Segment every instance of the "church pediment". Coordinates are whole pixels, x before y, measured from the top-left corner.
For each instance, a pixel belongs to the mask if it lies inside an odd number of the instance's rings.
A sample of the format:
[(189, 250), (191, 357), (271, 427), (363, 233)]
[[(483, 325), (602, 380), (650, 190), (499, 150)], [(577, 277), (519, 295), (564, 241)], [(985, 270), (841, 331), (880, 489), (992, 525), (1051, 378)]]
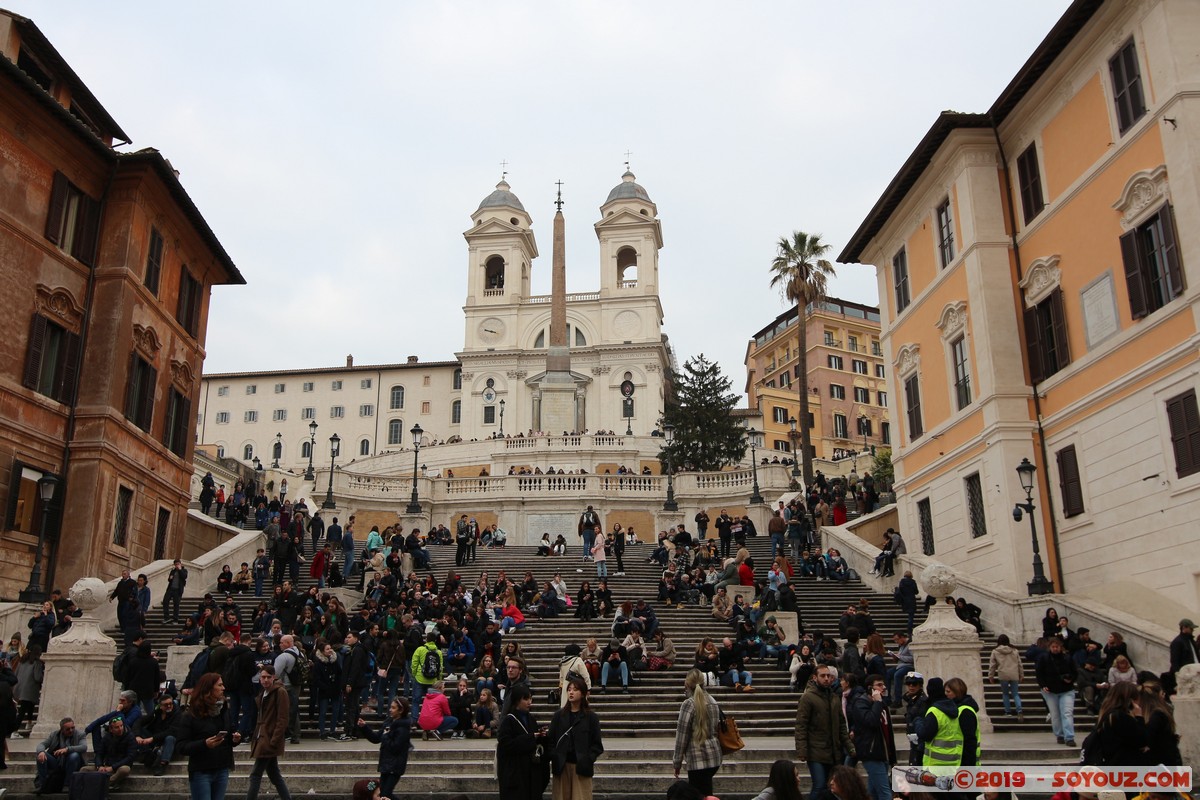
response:
[(513, 225), (502, 220), (493, 218), (485, 221), (481, 224), (462, 233), (468, 241), (490, 238), (508, 238), (518, 236), (525, 241), (532, 257), (537, 257), (537, 250), (536, 241), (532, 230)]
[(594, 228), (599, 236), (605, 231), (620, 230), (626, 230), (632, 227), (642, 227), (649, 226), (653, 228), (657, 245), (660, 249), (663, 245), (660, 221), (655, 217), (641, 214), (629, 208), (621, 208), (614, 211), (610, 216), (606, 216), (594, 224)]
[[(569, 373), (576, 386), (583, 386), (591, 383), (593, 379), (589, 376), (583, 374), (573, 370)], [(541, 384), (548, 372), (544, 370), (536, 374), (525, 379), (525, 384), (532, 387), (536, 387)]]

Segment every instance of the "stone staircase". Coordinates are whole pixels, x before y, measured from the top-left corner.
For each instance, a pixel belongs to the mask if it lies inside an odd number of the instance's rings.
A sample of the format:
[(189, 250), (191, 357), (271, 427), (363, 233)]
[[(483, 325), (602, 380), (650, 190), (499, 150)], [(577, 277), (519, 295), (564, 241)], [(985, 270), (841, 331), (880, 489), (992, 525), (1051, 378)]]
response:
[[(662, 627), (675, 642), (680, 659), (669, 671), (635, 671), (631, 693), (592, 694), (591, 704), (602, 720), (607, 752), (598, 765), (597, 798), (660, 799), (671, 780), (671, 751), (683, 680), (698, 642), (705, 636), (722, 637), (731, 629), (713, 618), (708, 607), (674, 608), (655, 601), (659, 567), (646, 563), (650, 545), (627, 547), (624, 576), (617, 577), (615, 559), (609, 559), (610, 586), (617, 600), (644, 598), (654, 606)], [(748, 694), (721, 687), (710, 690), (727, 714), (736, 718), (748, 748), (729, 758), (716, 779), (717, 795), (726, 800), (754, 797), (761, 789), (773, 760), (793, 756), (792, 741), (797, 694), (788, 691), (788, 673), (771, 663), (749, 663), (756, 691)], [(462, 792), (472, 799), (496, 797), (493, 767), (494, 743), (489, 740), (456, 740), (421, 742), (419, 738), (395, 798), (446, 798)], [(305, 692), (301, 699), (302, 745), (290, 746), (282, 763), (292, 793), (345, 797), (354, 779), (374, 776), (376, 751), (368, 742), (319, 741), (315, 721)], [(1073, 763), (1078, 753), (1054, 745), (1036, 687), (1030, 679), (1020, 688), (1026, 710), (1024, 723), (1003, 717), (998, 688), (989, 684), (983, 697), (998, 732), (984, 740), (984, 763)], [(611, 619), (583, 622), (565, 615), (550, 620), (529, 619), (524, 630), (513, 635), (526, 657), (535, 694), (535, 716), (547, 723), (553, 711), (545, 702), (546, 691), (555, 685), (559, 660), (567, 643), (609, 639)], [(888, 596), (868, 591), (860, 582), (841, 583), (804, 578), (795, 582), (806, 631), (836, 633), (840, 614), (849, 603), (869, 598), (878, 630), (890, 641), (890, 633), (903, 628), (905, 617)], [(500, 568), (517, 578), (529, 569), (540, 582), (560, 571), (573, 595), (584, 578), (595, 582), (595, 566), (574, 556), (539, 559), (531, 548), (479, 549), (477, 562), (458, 571), (469, 585), (485, 570), (493, 580)], [(158, 779), (138, 765), (123, 794), (161, 799), (187, 797), (186, 766), (180, 762)], [(0, 784), (9, 790), (6, 799), (31, 796), (33, 760), (14, 754)], [(155, 607), (147, 624), (148, 637), (161, 654), (179, 626), (161, 623), (161, 612)], [(238, 762), (230, 781), (230, 797), (244, 792), (249, 768), (248, 748), (238, 748)], [(434, 547), (432, 572), (441, 579), (453, 565), (454, 547)], [(759, 536), (750, 540), (749, 549), (760, 566), (769, 563), (770, 540)], [(239, 599), (244, 614), (251, 615), (260, 598), (246, 595)], [(995, 637), (986, 633), (979, 657), (984, 667)], [(31, 750), (35, 742), (13, 740), (14, 750)], [(904, 750), (903, 719), (898, 719), (898, 743)], [(299, 587), (312, 585), (302, 564)], [(1090, 720), (1077, 713), (1077, 727), (1087, 730)], [(190, 610), (196, 607), (198, 596), (183, 603)]]

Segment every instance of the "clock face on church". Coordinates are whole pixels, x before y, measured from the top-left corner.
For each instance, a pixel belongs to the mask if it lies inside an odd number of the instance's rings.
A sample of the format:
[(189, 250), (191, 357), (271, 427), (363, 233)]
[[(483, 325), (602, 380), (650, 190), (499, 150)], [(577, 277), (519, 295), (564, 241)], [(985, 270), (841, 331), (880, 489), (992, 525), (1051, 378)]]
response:
[(505, 323), (500, 319), (493, 317), (489, 317), (481, 322), (478, 328), (478, 335), (480, 340), (487, 344), (493, 344), (499, 341), (503, 337), (505, 330)]

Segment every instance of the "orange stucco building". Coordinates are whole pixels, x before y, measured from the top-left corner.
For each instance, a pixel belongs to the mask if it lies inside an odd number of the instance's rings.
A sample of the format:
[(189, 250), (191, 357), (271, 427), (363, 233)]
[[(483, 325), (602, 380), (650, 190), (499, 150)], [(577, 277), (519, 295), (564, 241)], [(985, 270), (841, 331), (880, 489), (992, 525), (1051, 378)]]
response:
[(1023, 594), (1032, 572), (1032, 539), (1028, 521), (1013, 521), (1014, 504), (1027, 500), (1015, 468), (1026, 457), (1038, 468), (1033, 493), (1040, 548), (1056, 590), (1088, 595), (1151, 619), (1200, 605), (1200, 432), (1197, 396), (1200, 386), (1200, 101), (1193, 88), (1200, 83), (1200, 5), (1188, 0), (1150, 0), (1135, 3), (1076, 0), (985, 114), (940, 114), (838, 259), (874, 265), (878, 275), (885, 352), (895, 398), (893, 442), (899, 514), (910, 544), (980, 579)]
[[(0, 289), (5, 312), (0, 323), (0, 508), (4, 508), (0, 596), (13, 599), (29, 581), (40, 534), (44, 548), (42, 587), (67, 586), (83, 574), (115, 577), (121, 568), (178, 553), (189, 496), (194, 429), (210, 287), (245, 282), (162, 155), (151, 149), (117, 152), (129, 138), (30, 19), (0, 11)], [(37, 481), (46, 474), (59, 479), (45, 529)]]

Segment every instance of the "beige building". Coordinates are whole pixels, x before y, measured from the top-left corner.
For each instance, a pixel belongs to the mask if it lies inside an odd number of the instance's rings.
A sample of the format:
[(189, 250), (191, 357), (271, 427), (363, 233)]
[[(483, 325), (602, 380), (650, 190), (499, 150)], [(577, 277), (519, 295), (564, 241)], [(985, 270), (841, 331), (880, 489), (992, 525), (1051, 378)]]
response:
[[(811, 426), (814, 457), (838, 461), (869, 451), (871, 447), (889, 446), (891, 440), (886, 375), (880, 340), (879, 308), (830, 297), (818, 305), (810, 305), (806, 312)], [(751, 407), (762, 411), (766, 449), (791, 453), (796, 437), (791, 435), (790, 420), (799, 418), (799, 402), (795, 380), (799, 374), (799, 338), (796, 326), (797, 310), (794, 305), (754, 335), (748, 344), (746, 356), (746, 391)]]
[[(1033, 575), (1033, 541), (1038, 543), (1054, 586), (1163, 623), (1200, 604), (1200, 556), (1196, 547), (1200, 512), (1200, 225), (1200, 56), (1200, 5), (1190, 0), (1127, 2), (1076, 0), (985, 114), (943, 113), (922, 139), (838, 259), (876, 266), (883, 321), (882, 342), (899, 419), (894, 456), (899, 514), (911, 545), (1000, 588), (1024, 595)], [(1036, 540), (1028, 519), (1013, 521), (1014, 504), (1027, 501), (1016, 468), (1025, 458), (1035, 466)]]

